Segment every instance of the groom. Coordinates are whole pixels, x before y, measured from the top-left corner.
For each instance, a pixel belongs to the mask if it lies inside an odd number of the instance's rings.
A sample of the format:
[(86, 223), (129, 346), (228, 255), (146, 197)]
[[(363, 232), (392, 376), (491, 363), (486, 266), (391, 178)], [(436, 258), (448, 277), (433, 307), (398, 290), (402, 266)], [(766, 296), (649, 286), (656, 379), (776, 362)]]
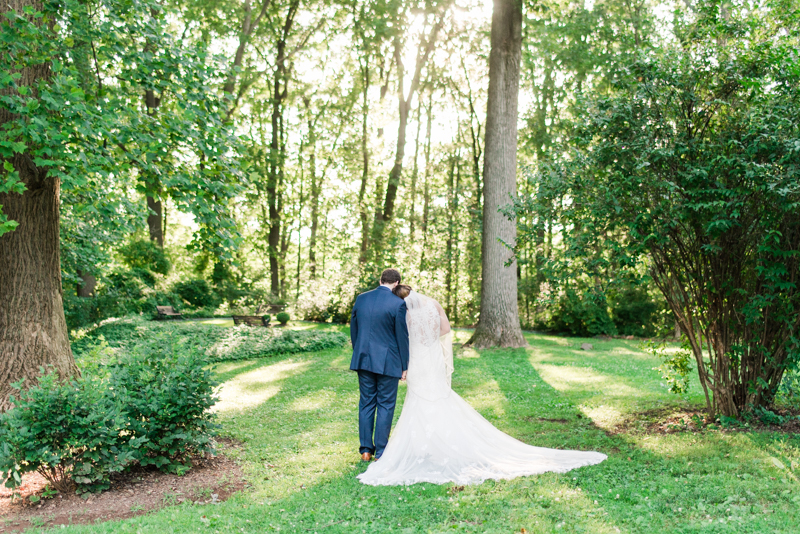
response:
[(409, 336), (406, 321), (406, 305), (404, 300), (394, 295), (392, 291), (402, 279), (398, 270), (387, 269), (382, 272), (379, 287), (358, 296), (352, 310), (350, 331), (353, 353), (350, 369), (358, 372), (360, 391), (359, 418), (360, 451), (362, 460), (379, 459), (388, 442), (396, 401), (399, 380), (405, 380), (409, 359)]

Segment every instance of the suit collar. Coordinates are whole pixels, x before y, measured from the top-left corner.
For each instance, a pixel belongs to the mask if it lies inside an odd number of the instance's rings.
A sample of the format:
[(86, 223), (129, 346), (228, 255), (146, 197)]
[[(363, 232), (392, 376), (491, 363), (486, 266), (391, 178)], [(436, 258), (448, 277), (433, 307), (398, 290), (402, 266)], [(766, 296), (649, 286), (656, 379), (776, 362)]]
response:
[(379, 284), (378, 289), (382, 289), (387, 290), (391, 292), (392, 292), (392, 290), (386, 286), (382, 285), (380, 285)]

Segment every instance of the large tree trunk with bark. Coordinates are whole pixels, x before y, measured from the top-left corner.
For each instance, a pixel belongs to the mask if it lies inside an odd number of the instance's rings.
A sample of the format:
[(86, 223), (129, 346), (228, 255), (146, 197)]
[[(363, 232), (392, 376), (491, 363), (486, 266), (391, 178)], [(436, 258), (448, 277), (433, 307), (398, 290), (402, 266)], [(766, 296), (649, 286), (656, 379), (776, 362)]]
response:
[(164, 242), (164, 235), (162, 223), (163, 221), (163, 216), (162, 201), (158, 198), (149, 194), (147, 194), (146, 199), (148, 210), (147, 222), (148, 226), (150, 240), (156, 243), (161, 248), (163, 248)]
[(505, 265), (514, 255), (507, 245), (514, 245), (516, 241), (516, 223), (498, 211), (510, 202), (510, 197), (516, 196), (518, 97), (521, 50), (522, 7), (521, 0), (495, 0), (492, 19), (488, 98), (484, 158), (484, 208), (482, 246), (483, 255), (482, 260), (481, 308), (477, 329), (470, 342), (477, 348), (494, 347), (521, 347), (527, 344), (522, 334), (518, 314), (516, 262)]
[[(59, 178), (48, 175), (47, 170), (36, 165), (27, 153), (18, 155), (10, 161), (26, 188), (23, 194), (13, 193), (0, 194), (0, 204), (10, 220), (15, 220), (20, 224), (15, 230), (0, 236), (0, 339), (0, 411), (10, 408), (9, 397), (14, 391), (10, 384), (26, 378), (26, 385), (34, 384), (42, 366), (54, 370), (63, 378), (78, 374), (69, 343), (62, 298), (59, 239)], [(44, 64), (26, 68), (20, 72), (19, 86), (35, 87), (38, 82), (50, 77), (50, 65)], [(41, 12), (42, 2), (27, 0), (10, 0), (8, 7), (19, 16), (24, 16), (26, 7)], [(0, 127), (17, 118), (0, 108)]]

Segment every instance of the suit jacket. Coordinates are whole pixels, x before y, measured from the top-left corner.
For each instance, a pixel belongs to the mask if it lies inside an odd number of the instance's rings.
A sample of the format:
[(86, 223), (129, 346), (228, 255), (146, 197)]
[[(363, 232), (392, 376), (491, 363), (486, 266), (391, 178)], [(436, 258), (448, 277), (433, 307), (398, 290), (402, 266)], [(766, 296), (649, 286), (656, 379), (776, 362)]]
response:
[(409, 360), (409, 337), (406, 319), (406, 305), (404, 300), (398, 297), (386, 286), (380, 286), (374, 290), (361, 294), (357, 298), (352, 311), (350, 328), (353, 351), (350, 369), (370, 371), (374, 373), (400, 378), (407, 369)]

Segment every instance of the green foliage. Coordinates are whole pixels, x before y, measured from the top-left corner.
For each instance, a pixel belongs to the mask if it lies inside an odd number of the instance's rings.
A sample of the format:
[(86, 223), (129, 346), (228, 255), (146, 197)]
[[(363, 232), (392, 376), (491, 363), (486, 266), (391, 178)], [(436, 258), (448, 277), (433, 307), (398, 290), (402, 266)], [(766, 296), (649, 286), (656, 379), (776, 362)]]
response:
[(626, 286), (620, 291), (614, 292), (610, 300), (611, 312), (612, 319), (619, 334), (624, 335), (632, 335), (642, 337), (654, 335), (657, 329), (654, 323), (659, 306), (650, 298), (645, 287)]
[(651, 340), (647, 340), (644, 345), (645, 348), (648, 352), (662, 361), (661, 365), (653, 370), (660, 371), (662, 378), (666, 381), (670, 392), (685, 395), (688, 391), (692, 368), (693, 355), (686, 340), (680, 350), (668, 350), (668, 345), (663, 342), (659, 342)]
[(787, 417), (779, 415), (768, 409), (760, 406), (754, 408), (753, 413), (760, 421), (766, 425), (770, 425), (779, 426), (785, 424), (792, 417)]
[[(165, 305), (171, 305), (177, 309), (181, 309), (182, 301), (179, 295), (156, 290), (144, 283), (141, 279), (130, 272), (114, 273), (103, 284), (99, 285), (97, 296), (89, 298), (80, 298), (73, 295), (63, 295), (64, 308), (67, 325), (70, 330), (75, 330), (86, 327), (112, 317), (123, 317), (133, 314), (142, 314), (149, 317), (156, 317), (156, 306)], [(213, 312), (207, 312), (209, 316), (213, 316)], [(145, 277), (150, 271), (145, 271)]]
[(211, 370), (206, 366), (207, 358), (199, 352), (198, 347), (188, 346), (162, 333), (153, 342), (134, 350), (109, 369), (108, 392), (121, 411), (126, 423), (124, 429), (142, 444), (135, 459), (143, 466), (153, 465), (161, 471), (182, 474), (189, 469), (188, 458), (194, 454), (213, 451), (210, 440), (216, 429), (210, 409), (216, 401), (212, 391), (217, 384), (212, 378)]
[[(307, 321), (322, 322), (331, 322), (339, 324), (349, 324), (350, 316), (355, 299), (354, 286), (350, 284), (337, 288), (331, 288), (319, 283), (319, 286), (308, 288), (297, 302), (296, 310), (298, 315)], [(368, 290), (366, 286), (362, 290)]]
[(800, 39), (796, 9), (783, 2), (761, 2), (762, 10), (732, 9), (724, 24), (719, 16), (720, 3), (702, 2), (697, 17), (676, 18), (676, 39), (656, 49), (646, 49), (609, 92), (583, 96), (568, 146), (561, 147), (558, 160), (540, 167), (535, 185), (542, 196), (536, 201), (522, 202), (524, 214), (559, 207), (559, 225), (573, 230), (564, 233), (565, 262), (589, 266), (590, 275), (614, 282), (647, 267), (671, 309), (676, 310), (683, 332), (691, 337), (695, 360), (702, 361), (702, 337), (714, 339), (706, 371), (698, 370), (708, 389), (715, 392), (711, 409), (733, 417), (748, 405), (770, 405), (784, 370), (800, 360), (800, 344), (797, 340), (797, 317), (800, 312), (800, 209), (800, 63), (795, 52)]
[[(239, 238), (229, 211), (229, 200), (242, 190), (243, 177), (234, 165), (238, 141), (223, 118), (227, 103), (210, 89), (219, 74), (219, 65), (204, 46), (175, 39), (170, 32), (171, 7), (149, 0), (130, 2), (123, 0), (96, 1), (67, 0), (63, 2), (44, 2), (40, 11), (23, 14), (4, 9), (0, 32), (4, 52), (0, 59), (0, 107), (16, 119), (5, 122), (0, 132), (0, 191), (21, 193), (23, 187), (11, 162), (23, 153), (51, 177), (60, 178), (67, 224), (62, 227), (62, 238), (67, 247), (65, 280), (71, 281), (77, 270), (94, 274), (110, 260), (109, 247), (130, 231), (133, 216), (143, 223), (142, 208), (135, 208), (128, 195), (136, 188), (139, 193), (171, 198), (175, 206), (194, 215), (197, 225), (192, 246), (225, 256)], [(23, 86), (22, 69), (49, 66), (50, 78), (39, 80), (35, 86)], [(141, 103), (147, 90), (162, 104), (157, 115)], [(0, 212), (0, 235), (16, 225)]]
[(173, 286), (173, 291), (179, 295), (185, 301), (191, 305), (198, 308), (211, 308), (215, 307), (220, 303), (218, 298), (206, 280), (202, 279), (194, 279), (192, 280), (180, 281)]
[(179, 339), (188, 346), (201, 349), (211, 361), (239, 360), (322, 350), (342, 346), (350, 340), (346, 333), (330, 330), (301, 330), (258, 328), (244, 326), (228, 328), (192, 322), (155, 322), (135, 317), (128, 317), (107, 322), (83, 333), (73, 343), (73, 351), (78, 361), (99, 343), (107, 343), (111, 349), (125, 353), (134, 351), (139, 347), (152, 346), (152, 350), (157, 351), (163, 335), (170, 339)]
[(596, 290), (588, 290), (580, 295), (571, 288), (567, 288), (558, 301), (558, 309), (553, 316), (551, 328), (559, 332), (566, 332), (572, 335), (584, 337), (599, 335), (613, 335), (617, 333), (616, 328), (610, 317), (606, 300), (604, 294)]
[(776, 403), (784, 404), (796, 410), (800, 409), (800, 369), (795, 368), (786, 372), (778, 389), (776, 399)]
[(7, 479), (6, 487), (17, 487), (21, 481), (21, 475), (30, 471), (38, 471), (54, 487), (60, 491), (68, 491), (74, 482), (80, 491), (99, 491), (109, 487), (109, 475), (121, 471), (133, 461), (140, 441), (134, 436), (121, 434), (125, 422), (119, 408), (87, 381), (60, 381), (55, 372), (42, 375), (37, 385), (22, 390), (22, 382), (14, 385), (20, 391), (12, 399), (13, 408), (0, 416), (0, 470)]
[(38, 470), (58, 491), (68, 491), (74, 484), (79, 492), (96, 492), (109, 488), (111, 475), (137, 464), (144, 466), (152, 465), (165, 472), (182, 473), (188, 469), (187, 460), (190, 455), (213, 450), (210, 440), (216, 431), (211, 408), (216, 401), (213, 393), (215, 385), (205, 356), (196, 347), (188, 346), (165, 336), (154, 335), (153, 341), (127, 354), (115, 351), (100, 337), (80, 355), (79, 363), (82, 373), (81, 379), (61, 381), (55, 373), (43, 374), (36, 385), (23, 390), (21, 382), (14, 386), (20, 391), (12, 400), (13, 408), (0, 416), (0, 468), (8, 487), (18, 487), (23, 473)]
[(164, 251), (160, 248), (152, 241), (148, 239), (139, 239), (131, 242), (120, 248), (119, 251), (124, 263), (133, 270), (147, 271), (158, 274), (167, 275), (171, 268), (171, 264)]
[(290, 315), (285, 312), (281, 312), (276, 315), (276, 318), (280, 323), (285, 325), (290, 319)]

